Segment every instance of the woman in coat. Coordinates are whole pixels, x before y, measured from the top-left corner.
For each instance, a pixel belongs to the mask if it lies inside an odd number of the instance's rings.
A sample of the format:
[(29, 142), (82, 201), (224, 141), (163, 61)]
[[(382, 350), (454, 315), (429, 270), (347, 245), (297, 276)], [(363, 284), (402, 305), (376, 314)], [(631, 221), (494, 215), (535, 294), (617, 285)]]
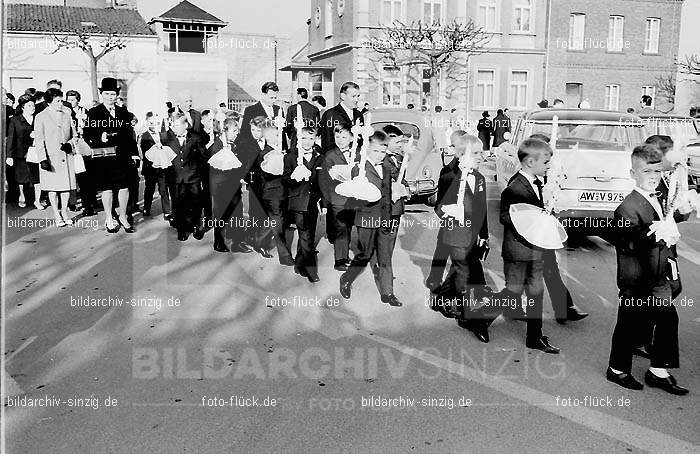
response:
[[(58, 227), (74, 224), (68, 213), (68, 203), (70, 190), (76, 189), (75, 166), (72, 145), (69, 143), (72, 137), (72, 125), (70, 113), (64, 109), (62, 100), (63, 94), (59, 89), (52, 88), (47, 90), (44, 96), (47, 106), (35, 119), (35, 144), (40, 163), (40, 181), (42, 189), (49, 192), (49, 198)], [(57, 199), (60, 193), (60, 207)]]
[(8, 125), (7, 152), (8, 156), (7, 164), (14, 168), (16, 182), (20, 185), (20, 191), (24, 194), (25, 205), (19, 204), (23, 207), (33, 203), (36, 208), (42, 210), (47, 208), (39, 202), (41, 194), (39, 164), (34, 162), (27, 162), (27, 154), (34, 141), (33, 125), (34, 121), (35, 103), (30, 95), (26, 94), (19, 97), (16, 115), (11, 118)]

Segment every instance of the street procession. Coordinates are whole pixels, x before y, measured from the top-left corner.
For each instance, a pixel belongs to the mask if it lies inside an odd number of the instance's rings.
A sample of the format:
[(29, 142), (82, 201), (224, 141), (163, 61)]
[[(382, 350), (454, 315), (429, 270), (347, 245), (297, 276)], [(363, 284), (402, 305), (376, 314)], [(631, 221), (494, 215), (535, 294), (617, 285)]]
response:
[(700, 12), (693, 0), (622, 0), (618, 6), (589, 0), (383, 0), (378, 2), (327, 0), (228, 2), (223, 0), (91, 1), (22, 1), (5, 3), (3, 91), (2, 431), (1, 452), (698, 452), (700, 336), (700, 53), (692, 26)]

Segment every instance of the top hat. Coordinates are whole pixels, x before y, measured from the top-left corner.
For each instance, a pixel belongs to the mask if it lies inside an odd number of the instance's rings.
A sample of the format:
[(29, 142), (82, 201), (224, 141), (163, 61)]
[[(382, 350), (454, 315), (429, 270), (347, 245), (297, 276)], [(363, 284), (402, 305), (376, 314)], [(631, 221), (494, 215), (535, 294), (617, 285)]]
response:
[(113, 91), (117, 93), (117, 94), (120, 92), (120, 88), (116, 79), (109, 77), (107, 77), (102, 79), (100, 88), (99, 89), (100, 92), (109, 91)]
[(489, 117), (490, 115), (488, 111), (483, 111), (482, 116), (483, 117)]

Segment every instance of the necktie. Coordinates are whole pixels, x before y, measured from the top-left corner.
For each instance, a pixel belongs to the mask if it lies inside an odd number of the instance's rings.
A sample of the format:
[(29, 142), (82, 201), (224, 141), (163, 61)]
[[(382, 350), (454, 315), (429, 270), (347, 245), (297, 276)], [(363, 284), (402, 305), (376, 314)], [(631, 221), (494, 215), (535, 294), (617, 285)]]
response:
[(543, 199), (543, 191), (542, 187), (543, 185), (542, 181), (538, 178), (535, 178), (534, 183), (536, 187), (537, 185), (539, 200), (542, 201)]
[(116, 118), (115, 110), (114, 106), (113, 106), (109, 108), (109, 112), (111, 116)]

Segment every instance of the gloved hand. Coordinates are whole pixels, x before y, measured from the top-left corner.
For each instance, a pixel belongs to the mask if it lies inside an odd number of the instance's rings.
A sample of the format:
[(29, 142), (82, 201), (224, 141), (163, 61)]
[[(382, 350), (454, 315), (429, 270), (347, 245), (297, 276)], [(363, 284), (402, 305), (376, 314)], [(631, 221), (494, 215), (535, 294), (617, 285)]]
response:
[(48, 160), (44, 160), (40, 162), (40, 168), (46, 171), (52, 171), (52, 168), (50, 163)]
[(60, 148), (61, 150), (62, 151), (68, 154), (72, 153), (73, 151), (72, 145), (68, 142), (61, 144)]

